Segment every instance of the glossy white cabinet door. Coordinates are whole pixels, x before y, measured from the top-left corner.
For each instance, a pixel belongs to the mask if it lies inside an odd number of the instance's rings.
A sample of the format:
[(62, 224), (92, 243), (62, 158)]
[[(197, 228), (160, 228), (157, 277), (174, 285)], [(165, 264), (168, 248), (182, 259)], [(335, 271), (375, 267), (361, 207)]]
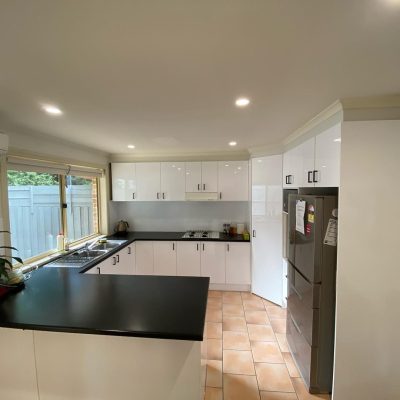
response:
[(181, 201), (185, 200), (185, 162), (161, 162), (161, 196), (162, 200), (177, 201)]
[(316, 136), (315, 158), (315, 168), (317, 176), (317, 181), (315, 184), (316, 187), (338, 187), (340, 184), (340, 172), (341, 132), (341, 124), (337, 124)]
[(154, 262), (153, 241), (135, 241), (136, 267), (136, 275), (153, 275), (154, 271)]
[(270, 156), (252, 159), (252, 279), (252, 291), (256, 294), (279, 305), (282, 304), (282, 195), (282, 155)]
[(199, 242), (189, 242), (179, 241), (177, 244), (177, 276), (201, 276), (201, 271), (200, 257), (201, 243)]
[(113, 201), (131, 201), (136, 200), (137, 195), (136, 180), (136, 163), (111, 163), (112, 187), (112, 197)]
[(313, 137), (302, 143), (299, 147), (299, 152), (301, 156), (301, 160), (300, 162), (302, 166), (299, 179), (299, 187), (314, 187), (313, 176), (314, 167), (315, 151), (315, 138)]
[(251, 272), (250, 261), (251, 257), (250, 250), (250, 243), (237, 243), (230, 242), (225, 243), (226, 251), (226, 284), (251, 284)]
[(201, 276), (206, 277), (210, 277), (210, 283), (223, 284), (225, 283), (225, 243), (217, 242), (201, 242)]
[(121, 250), (117, 254), (117, 263), (116, 274), (125, 275), (134, 275), (136, 271), (135, 264), (135, 243), (131, 243), (131, 244)]
[(248, 161), (222, 161), (218, 163), (218, 181), (219, 199), (223, 201), (248, 201), (248, 188), (249, 184), (248, 179), (249, 174)]
[(119, 273), (119, 264), (118, 260), (120, 260), (120, 256), (118, 252), (105, 260), (93, 268), (101, 269), (100, 270), (100, 274), (104, 275), (109, 274), (118, 275)]
[(177, 263), (176, 252), (177, 248), (176, 242), (170, 241), (153, 241), (154, 257), (154, 275), (161, 275), (176, 276), (177, 272), (177, 268), (176, 263)]
[(202, 162), (202, 184), (201, 188), (203, 192), (217, 192), (218, 190), (218, 162), (216, 161), (208, 161), (206, 162)]
[(201, 162), (187, 162), (185, 163), (186, 175), (186, 192), (200, 192), (202, 188), (201, 181)]
[(152, 163), (137, 163), (136, 166), (137, 192), (137, 201), (154, 201), (161, 200), (161, 185), (160, 178), (161, 180), (160, 169), (160, 163), (156, 162)]

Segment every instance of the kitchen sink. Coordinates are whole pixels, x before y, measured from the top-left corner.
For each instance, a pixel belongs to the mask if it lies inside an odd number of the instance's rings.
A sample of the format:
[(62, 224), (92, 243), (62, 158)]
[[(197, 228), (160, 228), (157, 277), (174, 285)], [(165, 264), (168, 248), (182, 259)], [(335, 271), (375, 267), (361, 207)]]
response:
[(91, 250), (102, 251), (107, 250), (111, 250), (125, 243), (127, 241), (125, 240), (107, 240), (107, 242), (103, 243), (99, 243), (93, 246), (91, 246)]

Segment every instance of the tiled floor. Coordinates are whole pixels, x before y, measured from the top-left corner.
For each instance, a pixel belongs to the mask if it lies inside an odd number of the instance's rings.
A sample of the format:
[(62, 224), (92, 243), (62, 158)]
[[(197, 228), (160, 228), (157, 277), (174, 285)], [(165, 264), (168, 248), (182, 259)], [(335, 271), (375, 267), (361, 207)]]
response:
[(285, 336), (286, 322), (286, 310), (250, 293), (210, 291), (208, 300), (205, 331), (202, 346), (202, 359), (206, 366), (206, 385), (205, 400), (304, 400), (329, 399), (329, 395), (312, 395), (308, 393), (301, 379), (288, 349)]

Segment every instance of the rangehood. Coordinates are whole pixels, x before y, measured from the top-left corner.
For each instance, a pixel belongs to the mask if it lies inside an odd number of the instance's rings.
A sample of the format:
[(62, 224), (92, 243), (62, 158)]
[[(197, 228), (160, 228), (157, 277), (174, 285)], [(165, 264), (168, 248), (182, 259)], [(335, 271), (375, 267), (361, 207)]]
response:
[(218, 200), (218, 193), (216, 192), (186, 192), (185, 199), (187, 201), (213, 201)]

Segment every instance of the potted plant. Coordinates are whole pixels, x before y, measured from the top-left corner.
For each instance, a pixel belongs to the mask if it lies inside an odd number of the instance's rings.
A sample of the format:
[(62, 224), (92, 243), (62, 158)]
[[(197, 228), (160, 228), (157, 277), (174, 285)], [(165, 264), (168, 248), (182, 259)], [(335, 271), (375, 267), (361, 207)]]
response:
[[(0, 298), (7, 294), (14, 291), (18, 290), (24, 286), (24, 279), (23, 274), (19, 271), (14, 271), (12, 267), (12, 259), (22, 264), (23, 264), (22, 258), (12, 256), (8, 256), (4, 253), (8, 250), (12, 250), (19, 251), (15, 248), (10, 246), (0, 246)], [(0, 234), (10, 233), (7, 231), (0, 231)]]

